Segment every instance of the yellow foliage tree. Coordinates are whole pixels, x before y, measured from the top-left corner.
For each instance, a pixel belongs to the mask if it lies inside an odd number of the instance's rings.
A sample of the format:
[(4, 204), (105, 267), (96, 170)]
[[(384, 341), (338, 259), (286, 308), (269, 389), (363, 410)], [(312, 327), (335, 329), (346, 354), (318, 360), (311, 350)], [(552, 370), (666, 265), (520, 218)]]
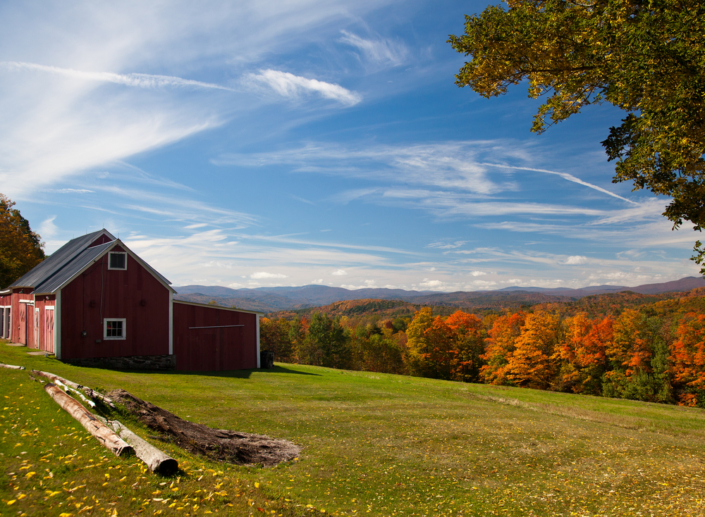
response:
[(41, 262), (45, 257), (39, 235), (31, 231), (29, 222), (21, 216), (19, 210), (13, 208), (15, 203), (0, 193), (0, 288), (7, 287)]
[(515, 349), (508, 360), (507, 369), (507, 378), (518, 386), (540, 389), (548, 388), (555, 372), (555, 366), (552, 360), (559, 333), (559, 318), (555, 315), (545, 312), (538, 312), (531, 314), (527, 314), (521, 333), (514, 343)]

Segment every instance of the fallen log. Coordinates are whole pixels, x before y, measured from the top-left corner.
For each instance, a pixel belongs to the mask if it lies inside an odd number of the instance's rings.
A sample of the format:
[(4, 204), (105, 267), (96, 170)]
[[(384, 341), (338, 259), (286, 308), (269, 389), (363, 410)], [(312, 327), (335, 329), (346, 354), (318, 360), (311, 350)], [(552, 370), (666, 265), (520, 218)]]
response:
[[(115, 408), (113, 401), (100, 393), (90, 388), (68, 380), (57, 375), (48, 372), (44, 372), (36, 370), (31, 371), (38, 376), (42, 376), (57, 384), (66, 386), (76, 392), (80, 397), (88, 402), (85, 398), (84, 394), (93, 400), (98, 399), (113, 409)], [(93, 402), (89, 402), (90, 405), (93, 405)]]
[(290, 441), (270, 438), (266, 436), (213, 428), (184, 420), (164, 409), (142, 400), (123, 390), (114, 390), (108, 393), (111, 399), (121, 404), (141, 422), (151, 429), (169, 437), (179, 446), (191, 453), (203, 455), (211, 459), (243, 465), (253, 465), (274, 466), (282, 462), (292, 460), (299, 455), (301, 448)]
[(66, 411), (75, 419), (101, 443), (117, 456), (123, 456), (134, 455), (134, 449), (119, 437), (109, 428), (99, 420), (79, 403), (53, 383), (47, 383), (44, 387), (45, 391)]
[(31, 371), (36, 375), (41, 376), (46, 378), (52, 382), (58, 382), (76, 390), (80, 390), (83, 386), (72, 381), (70, 381), (54, 374), (47, 372), (40, 371), (36, 370)]
[(82, 390), (88, 397), (94, 400), (100, 400), (111, 408), (115, 410), (115, 406), (112, 400), (104, 395), (88, 387), (83, 387)]
[(131, 431), (117, 420), (107, 421), (115, 432), (124, 440), (133, 447), (138, 458), (144, 462), (151, 471), (167, 476), (178, 472), (178, 462), (160, 450), (153, 446)]
[(23, 366), (10, 365), (6, 364), (0, 363), (0, 367), (11, 369), (23, 370), (26, 368)]

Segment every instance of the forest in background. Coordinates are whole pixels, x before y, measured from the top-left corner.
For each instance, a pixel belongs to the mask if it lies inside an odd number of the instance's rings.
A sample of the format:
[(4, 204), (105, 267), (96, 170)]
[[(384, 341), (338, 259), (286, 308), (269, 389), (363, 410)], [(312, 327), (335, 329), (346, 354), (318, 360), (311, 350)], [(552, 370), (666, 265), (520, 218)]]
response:
[(445, 306), (425, 307), (395, 300), (361, 300), (338, 302), (321, 308), (275, 313), (261, 320), (261, 349), (273, 352), (277, 361), (347, 369), (410, 375), (467, 382), (495, 384), (701, 407), (705, 407), (705, 287), (687, 292), (649, 295), (626, 292), (589, 296), (573, 302), (539, 304), (517, 308), (485, 308), (468, 312)]

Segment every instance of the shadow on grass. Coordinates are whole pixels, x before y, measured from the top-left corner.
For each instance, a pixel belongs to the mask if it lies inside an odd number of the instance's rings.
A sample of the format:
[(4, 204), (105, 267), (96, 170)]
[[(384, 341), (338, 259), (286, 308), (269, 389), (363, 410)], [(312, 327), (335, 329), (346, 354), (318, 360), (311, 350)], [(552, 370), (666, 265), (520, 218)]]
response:
[(190, 371), (168, 370), (148, 370), (134, 369), (102, 368), (91, 366), (92, 369), (98, 369), (135, 374), (152, 374), (171, 375), (194, 376), (200, 376), (219, 377), (241, 379), (249, 379), (253, 373), (284, 374), (289, 374), (309, 376), (321, 376), (320, 374), (298, 371), (282, 366), (275, 365), (272, 369), (231, 370), (223, 371)]

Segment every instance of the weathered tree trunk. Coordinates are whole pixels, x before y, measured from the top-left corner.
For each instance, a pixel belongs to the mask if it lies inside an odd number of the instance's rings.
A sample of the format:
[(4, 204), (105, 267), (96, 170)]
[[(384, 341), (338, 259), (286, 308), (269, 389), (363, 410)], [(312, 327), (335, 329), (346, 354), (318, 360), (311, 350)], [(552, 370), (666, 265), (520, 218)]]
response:
[(53, 382), (57, 382), (83, 393), (87, 396), (94, 400), (98, 399), (113, 409), (115, 408), (113, 401), (100, 393), (89, 388), (63, 378), (52, 373), (33, 370), (31, 371), (36, 375), (41, 376), (46, 378)]
[[(131, 455), (135, 452), (133, 448), (115, 434), (112, 430), (102, 423), (79, 403), (54, 384), (48, 382), (44, 387), (45, 391), (65, 410), (88, 430), (96, 439), (117, 456)], [(36, 372), (39, 374), (44, 372)]]
[(111, 408), (115, 410), (115, 405), (111, 399), (92, 389), (88, 387), (83, 387), (81, 391), (89, 397), (94, 400), (100, 400)]
[(71, 381), (70, 381), (54, 374), (47, 372), (40, 371), (36, 370), (31, 371), (36, 375), (44, 377), (53, 382), (59, 382), (73, 389), (80, 390), (83, 386)]
[(23, 370), (26, 368), (23, 366), (10, 365), (6, 364), (0, 363), (0, 367), (11, 369)]
[(178, 471), (178, 462), (144, 440), (131, 431), (118, 421), (108, 421), (109, 424), (121, 438), (133, 447), (138, 458), (144, 462), (152, 472), (154, 472), (165, 475), (171, 475)]

